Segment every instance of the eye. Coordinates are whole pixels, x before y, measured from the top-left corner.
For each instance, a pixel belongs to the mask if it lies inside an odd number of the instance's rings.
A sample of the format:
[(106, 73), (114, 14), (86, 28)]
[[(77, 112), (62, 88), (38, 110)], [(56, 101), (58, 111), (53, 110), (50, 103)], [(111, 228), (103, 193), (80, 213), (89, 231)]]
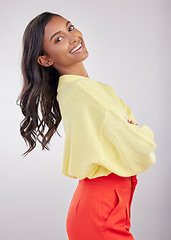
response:
[(74, 25), (72, 25), (69, 27), (69, 31), (71, 31), (75, 29)]
[(61, 41), (63, 37), (58, 37), (55, 41), (55, 43), (57, 43)]

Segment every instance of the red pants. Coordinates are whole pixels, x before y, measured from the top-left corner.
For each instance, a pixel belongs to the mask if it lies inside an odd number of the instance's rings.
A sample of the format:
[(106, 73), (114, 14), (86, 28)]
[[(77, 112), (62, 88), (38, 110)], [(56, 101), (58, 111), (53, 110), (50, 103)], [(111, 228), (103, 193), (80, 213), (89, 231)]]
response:
[(137, 180), (136, 176), (130, 177), (121, 177), (111, 173), (110, 175), (93, 179), (87, 179), (80, 180), (72, 199), (68, 212), (67, 220), (66, 224), (69, 240), (132, 240), (134, 239), (132, 235), (129, 231), (130, 227), (130, 211), (132, 199), (136, 184), (137, 184)]

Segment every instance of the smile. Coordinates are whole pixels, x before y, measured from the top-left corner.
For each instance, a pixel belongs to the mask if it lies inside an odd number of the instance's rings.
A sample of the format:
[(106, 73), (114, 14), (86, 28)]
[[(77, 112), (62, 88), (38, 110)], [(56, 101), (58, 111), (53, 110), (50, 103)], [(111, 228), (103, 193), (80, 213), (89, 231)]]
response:
[(75, 46), (70, 52), (71, 54), (81, 52), (83, 50), (83, 46), (81, 41), (80, 43)]

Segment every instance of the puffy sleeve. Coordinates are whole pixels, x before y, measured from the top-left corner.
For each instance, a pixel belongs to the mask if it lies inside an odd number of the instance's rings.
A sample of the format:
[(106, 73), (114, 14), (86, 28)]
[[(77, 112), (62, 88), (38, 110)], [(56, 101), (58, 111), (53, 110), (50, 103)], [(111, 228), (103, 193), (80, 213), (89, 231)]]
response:
[(84, 80), (80, 80), (64, 90), (62, 94), (58, 96), (63, 120), (64, 128), (66, 135), (64, 155), (65, 163), (64, 169), (69, 172), (69, 175), (77, 177), (81, 179), (85, 176), (90, 177), (101, 167), (120, 176), (133, 176), (148, 169), (151, 165), (155, 163), (155, 158), (154, 151), (156, 147), (154, 140), (154, 135), (151, 129), (147, 126), (140, 127), (127, 122), (126, 114), (123, 111), (106, 93), (95, 81)]
[(128, 119), (132, 120), (136, 125), (137, 123), (137, 121), (132, 111), (129, 106), (125, 104), (123, 100), (119, 97), (117, 95), (113, 89), (112, 87), (105, 83), (99, 82), (98, 82), (103, 89), (105, 89), (105, 90), (107, 93), (108, 94), (114, 99), (116, 100), (121, 107), (121, 109), (122, 107), (127, 115)]
[(125, 110), (127, 115), (130, 120), (133, 120), (134, 124), (138, 124), (136, 119), (132, 111), (129, 106), (125, 104), (123, 100), (119, 97), (118, 98), (119, 100)]
[[(127, 120), (118, 117), (116, 113), (112, 109), (108, 109), (106, 116), (106, 121), (104, 122), (102, 134), (104, 139), (106, 139), (111, 147), (111, 151), (113, 151), (113, 156), (116, 161), (110, 162), (105, 162), (105, 167), (111, 170), (114, 168), (120, 169), (120, 176), (127, 176), (140, 173), (146, 171), (150, 166), (154, 164), (156, 160), (154, 152), (156, 145), (154, 142), (154, 135), (152, 131), (148, 126), (144, 126), (140, 127), (136, 125), (128, 123)], [(119, 128), (113, 133), (112, 127), (117, 119), (121, 123)]]

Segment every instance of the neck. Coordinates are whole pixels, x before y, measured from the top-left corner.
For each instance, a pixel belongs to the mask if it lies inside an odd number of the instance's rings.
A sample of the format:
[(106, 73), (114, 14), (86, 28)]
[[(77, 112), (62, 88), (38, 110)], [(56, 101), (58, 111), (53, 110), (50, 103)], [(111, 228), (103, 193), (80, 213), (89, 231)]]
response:
[(82, 62), (80, 62), (74, 65), (75, 66), (70, 66), (64, 69), (58, 70), (58, 71), (61, 77), (62, 74), (63, 75), (77, 75), (87, 77), (89, 77), (87, 72)]

